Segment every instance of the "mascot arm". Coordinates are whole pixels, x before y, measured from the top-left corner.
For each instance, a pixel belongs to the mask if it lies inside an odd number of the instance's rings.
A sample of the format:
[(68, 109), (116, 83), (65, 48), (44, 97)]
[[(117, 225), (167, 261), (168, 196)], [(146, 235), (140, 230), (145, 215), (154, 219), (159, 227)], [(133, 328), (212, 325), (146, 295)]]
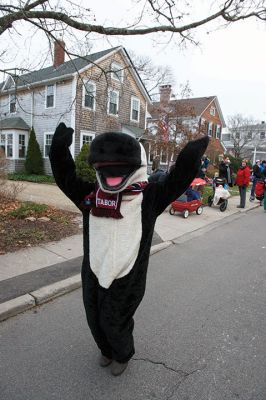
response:
[(84, 181), (76, 175), (76, 169), (74, 161), (69, 150), (69, 147), (72, 142), (72, 137), (74, 130), (71, 128), (67, 128), (64, 123), (60, 123), (54, 134), (49, 155), (52, 171), (56, 182), (60, 189), (79, 207), (85, 196), (95, 189), (95, 185), (92, 183), (88, 183)]
[(156, 184), (156, 195), (157, 211), (158, 215), (162, 213), (168, 205), (185, 192), (197, 174), (201, 164), (201, 159), (208, 145), (209, 139), (206, 135), (205, 137), (190, 142), (183, 148), (178, 157), (174, 167), (166, 177), (164, 181)]

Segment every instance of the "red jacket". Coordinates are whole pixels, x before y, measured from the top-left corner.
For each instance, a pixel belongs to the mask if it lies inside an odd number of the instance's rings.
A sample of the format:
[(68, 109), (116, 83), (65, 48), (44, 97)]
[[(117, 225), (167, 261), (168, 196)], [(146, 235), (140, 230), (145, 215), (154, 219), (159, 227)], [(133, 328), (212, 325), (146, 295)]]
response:
[(235, 182), (236, 185), (239, 186), (248, 186), (250, 181), (250, 168), (247, 166), (243, 168), (241, 166), (237, 172), (237, 176)]

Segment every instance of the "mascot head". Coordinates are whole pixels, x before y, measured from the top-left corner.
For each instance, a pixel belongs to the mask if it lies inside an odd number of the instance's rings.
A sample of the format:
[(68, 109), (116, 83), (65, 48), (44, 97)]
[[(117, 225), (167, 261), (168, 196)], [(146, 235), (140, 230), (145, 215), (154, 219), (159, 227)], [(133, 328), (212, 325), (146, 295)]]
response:
[(95, 168), (96, 172), (97, 180), (102, 191), (109, 193), (117, 193), (122, 191), (129, 185), (133, 183), (147, 181), (147, 163), (145, 150), (139, 142), (131, 136), (124, 133), (107, 132), (97, 136), (92, 142), (90, 148), (90, 152), (88, 162)]

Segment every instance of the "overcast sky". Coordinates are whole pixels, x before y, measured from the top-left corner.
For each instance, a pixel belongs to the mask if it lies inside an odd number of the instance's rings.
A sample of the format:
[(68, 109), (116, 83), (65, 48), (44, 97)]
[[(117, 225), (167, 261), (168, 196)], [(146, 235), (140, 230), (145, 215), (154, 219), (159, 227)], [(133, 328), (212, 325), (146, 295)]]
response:
[[(266, 120), (266, 53), (265, 49), (266, 37), (266, 27), (264, 23), (252, 20), (233, 24), (229, 27), (206, 34), (206, 28), (199, 30), (195, 37), (201, 41), (200, 46), (194, 46), (189, 44), (187, 48), (182, 50), (173, 39), (169, 43), (169, 36), (144, 36), (124, 37), (92, 40), (92, 53), (113, 46), (121, 45), (141, 55), (147, 55), (151, 57), (154, 63), (162, 65), (169, 65), (173, 71), (175, 82), (174, 91), (179, 85), (189, 81), (194, 97), (217, 95), (225, 120), (228, 116), (240, 113), (247, 117), (252, 117), (258, 121)], [(40, 57), (47, 52), (48, 47), (43, 37), (33, 36), (28, 25), (18, 23), (15, 28), (23, 35), (19, 36), (7, 34), (1, 35), (0, 51), (9, 47), (9, 63), (0, 66), (3, 67), (20, 66), (23, 61), (28, 59), (31, 65), (37, 64)], [(88, 2), (96, 17), (96, 22), (121, 26), (125, 20), (131, 21), (134, 17), (134, 10), (129, 0), (96, 1)], [(73, 42), (66, 40), (66, 46), (73, 46)], [(206, 1), (199, 2), (201, 6)]]

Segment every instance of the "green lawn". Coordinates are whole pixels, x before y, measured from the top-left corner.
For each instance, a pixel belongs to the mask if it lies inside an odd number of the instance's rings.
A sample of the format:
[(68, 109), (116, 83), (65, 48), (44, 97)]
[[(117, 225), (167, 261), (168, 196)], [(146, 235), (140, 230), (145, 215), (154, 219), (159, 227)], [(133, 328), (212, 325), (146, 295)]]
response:
[(26, 181), (30, 182), (39, 183), (54, 184), (55, 182), (54, 178), (52, 176), (44, 175), (30, 175), (23, 173), (12, 173), (8, 174), (8, 180), (21, 181)]

